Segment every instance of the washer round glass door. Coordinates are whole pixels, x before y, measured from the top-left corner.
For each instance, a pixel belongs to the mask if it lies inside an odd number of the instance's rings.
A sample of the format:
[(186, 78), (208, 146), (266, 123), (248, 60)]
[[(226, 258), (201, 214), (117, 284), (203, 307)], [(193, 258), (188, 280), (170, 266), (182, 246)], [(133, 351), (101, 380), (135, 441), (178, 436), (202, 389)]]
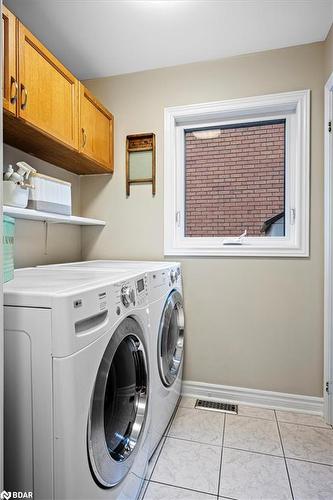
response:
[(183, 355), (184, 343), (184, 314), (182, 297), (178, 291), (174, 290), (169, 295), (165, 304), (161, 320), (158, 339), (158, 360), (160, 376), (162, 381), (165, 386), (171, 386), (175, 380), (178, 374), (180, 368)]
[(112, 487), (119, 483), (126, 475), (131, 467), (139, 448), (139, 443), (146, 421), (148, 393), (148, 369), (144, 335), (140, 326), (133, 318), (127, 317), (117, 328), (113, 334), (105, 351), (97, 373), (88, 422), (88, 453), (92, 470), (98, 483), (105, 487)]

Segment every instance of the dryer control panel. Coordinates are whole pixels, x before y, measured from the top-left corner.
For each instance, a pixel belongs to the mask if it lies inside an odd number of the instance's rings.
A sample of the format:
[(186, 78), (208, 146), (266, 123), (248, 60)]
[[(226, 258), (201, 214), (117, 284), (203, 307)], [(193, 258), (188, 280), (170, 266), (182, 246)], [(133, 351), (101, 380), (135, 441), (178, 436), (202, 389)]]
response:
[(150, 272), (149, 279), (149, 291), (150, 295), (149, 298), (150, 302), (155, 300), (162, 296), (170, 290), (174, 288), (182, 290), (182, 285), (181, 270), (180, 266), (176, 266), (168, 269), (164, 269)]

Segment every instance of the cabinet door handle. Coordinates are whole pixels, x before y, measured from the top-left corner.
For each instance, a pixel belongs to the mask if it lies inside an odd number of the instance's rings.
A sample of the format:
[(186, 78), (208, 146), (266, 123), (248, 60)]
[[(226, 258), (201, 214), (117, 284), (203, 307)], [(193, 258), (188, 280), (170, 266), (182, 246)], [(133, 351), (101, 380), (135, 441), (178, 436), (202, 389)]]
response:
[[(16, 102), (18, 97), (18, 84), (15, 78), (12, 75), (11, 79), (10, 88), (10, 101), (12, 104)], [(14, 94), (12, 93), (13, 87), (15, 88), (15, 92)]]
[(84, 148), (86, 144), (86, 142), (87, 136), (84, 128), (82, 128), (82, 148)]
[[(22, 84), (21, 85), (21, 108), (23, 111), (26, 107), (27, 106), (28, 94), (26, 87)], [(24, 100), (23, 102), (22, 95), (23, 93), (24, 95)]]

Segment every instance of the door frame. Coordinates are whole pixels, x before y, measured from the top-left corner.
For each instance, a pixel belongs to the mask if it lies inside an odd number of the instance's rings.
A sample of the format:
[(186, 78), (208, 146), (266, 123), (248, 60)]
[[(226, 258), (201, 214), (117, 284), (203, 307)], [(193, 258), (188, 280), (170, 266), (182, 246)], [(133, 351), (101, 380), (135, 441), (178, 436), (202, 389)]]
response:
[(323, 390), (324, 402), (324, 417), (328, 423), (333, 424), (333, 318), (333, 219), (333, 130), (329, 132), (329, 122), (333, 122), (333, 72), (326, 83), (325, 88), (324, 119), (324, 386)]

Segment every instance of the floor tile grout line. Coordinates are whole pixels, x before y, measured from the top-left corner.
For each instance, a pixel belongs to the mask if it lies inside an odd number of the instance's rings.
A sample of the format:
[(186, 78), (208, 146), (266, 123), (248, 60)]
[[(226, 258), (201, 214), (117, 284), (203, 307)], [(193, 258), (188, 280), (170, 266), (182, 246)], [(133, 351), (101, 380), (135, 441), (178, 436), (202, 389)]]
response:
[[(246, 453), (250, 453), (273, 457), (283, 459), (284, 457), (283, 455), (277, 455), (269, 453), (262, 452), (241, 448), (237, 448), (232, 446), (228, 446), (224, 445), (224, 448), (229, 449), (246, 452)], [(320, 462), (316, 462), (316, 461), (299, 458), (294, 457), (285, 455), (285, 457), (285, 458), (289, 460), (293, 460), (320, 465), (331, 467), (333, 467), (333, 464), (331, 464)]]
[(224, 445), (224, 448), (233, 450), (240, 451), (247, 453), (251, 453), (256, 454), (273, 457), (276, 458), (282, 459), (284, 458), (283, 455), (278, 455), (270, 453), (262, 452), (248, 449), (235, 447), (233, 446), (228, 446)]
[(144, 500), (148, 486), (149, 486), (149, 480), (146, 480), (145, 478), (144, 483), (145, 483), (140, 493), (140, 496), (138, 497), (140, 500)]
[(277, 417), (277, 421), (281, 424), (297, 425), (303, 427), (309, 427), (313, 428), (326, 430), (328, 431), (332, 431), (333, 429), (333, 428), (329, 427), (320, 426), (311, 424), (307, 424), (295, 422), (286, 421), (284, 420), (279, 420)]
[(320, 462), (313, 461), (305, 459), (288, 456), (286, 454), (286, 459), (289, 460), (293, 460), (307, 463), (324, 466), (329, 467), (333, 467), (333, 464), (331, 464)]
[(273, 422), (275, 420), (264, 417), (250, 415), (244, 414), (239, 414), (239, 413), (236, 415), (234, 416), (242, 417), (253, 418), (261, 420), (269, 421)]
[(222, 472), (222, 465), (223, 455), (224, 441), (226, 425), (227, 416), (225, 414), (224, 417), (223, 421), (222, 438), (222, 444), (220, 458), (220, 465), (219, 470), (218, 483), (217, 498), (219, 497), (220, 493), (220, 488)]
[(231, 416), (243, 418), (247, 418), (261, 420), (269, 421), (273, 422), (276, 420), (273, 418), (271, 419), (263, 417), (251, 415), (236, 413), (238, 414), (230, 414)]
[(170, 435), (171, 434), (169, 434), (165, 436), (166, 438), (171, 439), (179, 440), (203, 445), (216, 447), (221, 448), (221, 445), (214, 444), (201, 441), (193, 440), (185, 438), (182, 438)]
[(286, 459), (284, 447), (281, 434), (278, 420), (276, 412), (276, 410), (274, 410), (275, 417), (278, 431), (279, 436), (282, 449), (285, 466), (289, 484), (291, 495), (293, 500), (294, 500), (294, 494), (293, 490), (290, 476), (287, 461)]
[(175, 485), (176, 484), (167, 483), (155, 480), (150, 480), (149, 483), (161, 484), (167, 486), (177, 488), (184, 490), (198, 493), (203, 494), (209, 495), (213, 497), (217, 497), (219, 495), (201, 490), (197, 490), (192, 488), (188, 488), (183, 486)]
[[(200, 441), (169, 435), (166, 436), (166, 438), (177, 440), (184, 441), (197, 444), (215, 447), (221, 448), (221, 445)], [(263, 452), (242, 448), (233, 447), (233, 446), (224, 445), (224, 448), (233, 449), (241, 451), (260, 454), (279, 458), (283, 458), (283, 455), (278, 455), (270, 453)]]

